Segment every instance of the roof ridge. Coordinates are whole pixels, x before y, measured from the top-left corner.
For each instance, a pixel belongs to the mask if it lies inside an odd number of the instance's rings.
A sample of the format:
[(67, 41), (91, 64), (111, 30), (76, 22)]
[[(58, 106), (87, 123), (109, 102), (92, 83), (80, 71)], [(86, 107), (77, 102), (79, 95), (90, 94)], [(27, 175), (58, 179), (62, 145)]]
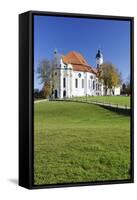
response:
[[(75, 56), (79, 61), (82, 65), (84, 63), (82, 62), (83, 60), (85, 65), (89, 65), (84, 57), (81, 53), (74, 51), (72, 51), (72, 54), (75, 55)], [(81, 60), (82, 60), (82, 61), (81, 62)]]
[[(96, 69), (90, 65), (88, 63), (82, 54), (78, 52), (74, 51), (70, 51), (67, 55), (63, 56), (62, 55), (63, 61), (64, 63), (69, 64), (69, 63), (73, 65), (74, 67), (75, 65), (74, 70), (76, 70), (76, 69), (80, 71), (85, 71), (95, 73), (97, 73)], [(83, 70), (82, 69), (83, 66)]]

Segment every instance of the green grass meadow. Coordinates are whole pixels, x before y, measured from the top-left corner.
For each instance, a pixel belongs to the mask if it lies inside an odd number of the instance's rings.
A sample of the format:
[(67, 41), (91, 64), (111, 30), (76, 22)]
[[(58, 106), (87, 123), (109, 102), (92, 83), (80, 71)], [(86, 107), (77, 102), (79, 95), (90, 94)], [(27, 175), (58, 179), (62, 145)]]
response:
[(86, 182), (110, 180), (121, 180), (130, 178), (130, 117), (128, 116), (121, 115), (103, 108), (97, 105), (83, 103), (67, 102), (44, 101), (44, 102), (34, 104), (34, 185), (46, 184), (69, 183)]
[(120, 105), (123, 106), (129, 106), (130, 108), (130, 96), (89, 96), (85, 97), (73, 97), (74, 101), (75, 99), (78, 100), (85, 100), (92, 101), (96, 101), (104, 103), (114, 104), (114, 105), (116, 104), (117, 106), (117, 103), (120, 107)]

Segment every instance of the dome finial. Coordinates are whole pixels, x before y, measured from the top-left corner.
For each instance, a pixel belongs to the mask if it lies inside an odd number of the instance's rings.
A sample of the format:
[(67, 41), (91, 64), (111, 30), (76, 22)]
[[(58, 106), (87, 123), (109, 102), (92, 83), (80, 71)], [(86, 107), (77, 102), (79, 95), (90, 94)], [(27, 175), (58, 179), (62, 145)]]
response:
[(58, 52), (57, 48), (54, 49), (54, 54), (57, 54)]
[(102, 51), (101, 50), (101, 45), (99, 43), (98, 48), (98, 50)]

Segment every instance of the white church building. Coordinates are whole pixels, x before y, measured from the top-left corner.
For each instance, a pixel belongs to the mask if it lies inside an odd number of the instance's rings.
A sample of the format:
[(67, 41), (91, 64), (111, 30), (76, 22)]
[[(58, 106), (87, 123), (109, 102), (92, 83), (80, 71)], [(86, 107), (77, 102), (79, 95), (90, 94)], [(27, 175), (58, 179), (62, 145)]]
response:
[[(96, 61), (97, 67), (95, 68), (89, 65), (82, 55), (78, 52), (72, 51), (67, 54), (62, 56), (57, 53), (57, 51), (54, 51), (54, 55), (53, 64), (54, 66), (52, 72), (52, 82), (53, 92), (52, 97), (55, 98), (68, 98), (82, 96), (103, 96), (105, 93), (103, 84), (98, 78), (98, 68), (103, 62), (103, 56), (99, 49), (96, 55)], [(120, 87), (115, 87), (113, 90), (113, 95), (120, 95)], [(109, 90), (107, 95), (111, 95)]]

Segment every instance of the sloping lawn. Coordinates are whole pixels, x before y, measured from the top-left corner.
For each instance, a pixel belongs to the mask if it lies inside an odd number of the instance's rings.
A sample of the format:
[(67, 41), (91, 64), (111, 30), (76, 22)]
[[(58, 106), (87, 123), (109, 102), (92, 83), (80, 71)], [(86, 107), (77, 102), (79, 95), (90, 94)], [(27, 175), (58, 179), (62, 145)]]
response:
[(130, 96), (86, 96), (88, 97), (84, 96), (86, 97), (73, 97), (73, 99), (86, 100), (97, 101), (106, 103), (117, 104), (123, 106), (130, 106)]
[(47, 102), (36, 103), (34, 113), (35, 113), (34, 142), (34, 182), (36, 185), (43, 184), (47, 184), (66, 183), (95, 181), (106, 180), (111, 180), (130, 179), (130, 120), (128, 116), (120, 115), (95, 105), (83, 103), (61, 102)]

